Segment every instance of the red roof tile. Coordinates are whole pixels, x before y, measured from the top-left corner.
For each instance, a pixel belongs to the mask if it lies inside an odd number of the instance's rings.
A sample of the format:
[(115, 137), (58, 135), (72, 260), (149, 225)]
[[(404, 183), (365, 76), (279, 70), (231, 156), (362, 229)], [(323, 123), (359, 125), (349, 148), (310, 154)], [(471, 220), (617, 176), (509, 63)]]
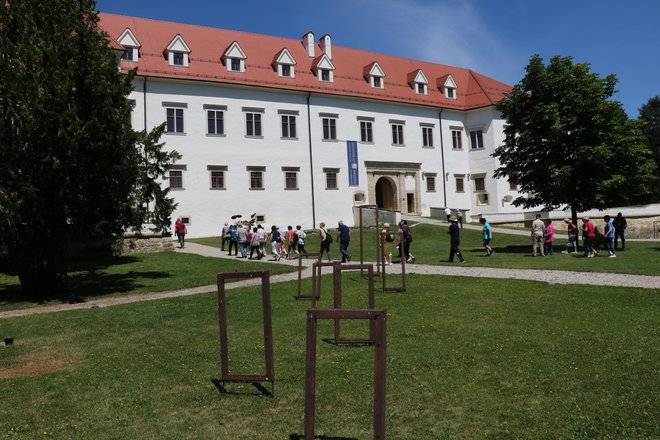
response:
[[(239, 84), (349, 96), (465, 110), (492, 105), (504, 98), (504, 94), (510, 92), (511, 86), (467, 69), (381, 54), (333, 45), (332, 52), (332, 62), (336, 68), (333, 82), (320, 82), (312, 72), (313, 64), (321, 58), (310, 59), (301, 41), (297, 40), (207, 27), (101, 13), (100, 26), (114, 39), (118, 38), (128, 26), (141, 44), (139, 62), (127, 64), (127, 69), (137, 67), (137, 75)], [(428, 95), (417, 94), (408, 84), (408, 75), (411, 71), (415, 74), (421, 69), (431, 83), (437, 83), (437, 79), (451, 74), (457, 85), (457, 99), (449, 99), (436, 87), (428, 87)], [(178, 33), (191, 49), (188, 67), (170, 66), (162, 52)], [(225, 51), (236, 40), (248, 57), (245, 72), (238, 74), (227, 71), (220, 61)], [(286, 47), (297, 63), (295, 79), (281, 78), (272, 68), (273, 57)], [(375, 59), (388, 78), (384, 89), (372, 88), (364, 76), (365, 66), (370, 67)], [(315, 52), (322, 55), (321, 47), (316, 43)]]

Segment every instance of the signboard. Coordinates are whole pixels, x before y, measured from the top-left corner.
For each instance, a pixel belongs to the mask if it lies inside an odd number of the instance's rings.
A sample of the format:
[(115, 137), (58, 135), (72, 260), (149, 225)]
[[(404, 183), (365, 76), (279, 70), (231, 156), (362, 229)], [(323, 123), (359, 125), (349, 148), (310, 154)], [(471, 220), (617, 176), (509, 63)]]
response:
[(358, 148), (357, 141), (347, 141), (348, 172), (349, 186), (359, 186), (359, 179), (358, 156)]

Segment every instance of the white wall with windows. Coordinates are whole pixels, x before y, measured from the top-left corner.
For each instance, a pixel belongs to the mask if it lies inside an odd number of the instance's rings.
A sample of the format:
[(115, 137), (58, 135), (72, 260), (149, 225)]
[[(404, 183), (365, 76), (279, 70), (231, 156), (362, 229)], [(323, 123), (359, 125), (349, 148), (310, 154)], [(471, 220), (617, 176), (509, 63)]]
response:
[[(441, 120), (438, 108), (311, 93), (308, 106), (308, 93), (193, 81), (149, 78), (145, 82), (144, 78), (136, 78), (131, 99), (136, 102), (132, 120), (137, 129), (145, 128), (150, 129), (167, 121), (167, 108), (183, 109), (183, 130), (164, 134), (162, 140), (168, 148), (177, 150), (182, 156), (174, 168), (183, 186), (170, 192), (178, 204), (173, 217), (189, 217), (188, 233), (192, 237), (218, 235), (221, 227), (234, 213), (247, 217), (253, 213), (265, 216), (265, 226), (276, 224), (282, 226), (300, 224), (305, 228), (316, 227), (322, 221), (333, 228), (340, 219), (351, 225), (356, 192), (363, 195), (363, 203), (377, 203), (370, 196), (365, 161), (418, 165), (417, 186), (413, 175), (405, 175), (400, 193), (416, 195), (415, 212), (428, 216), (431, 207), (447, 206), (469, 210), (473, 213), (507, 212), (515, 208), (500, 203), (504, 195), (514, 195), (505, 179), (493, 180), (492, 173), (496, 164), (490, 153), (502, 140), (502, 122), (491, 108), (468, 111), (443, 110)], [(350, 187), (346, 141), (358, 141), (359, 187)], [(485, 148), (471, 149), (469, 132), (472, 128), (482, 130)], [(334, 138), (324, 140), (324, 119), (334, 120)], [(392, 124), (402, 126), (403, 144), (393, 144)], [(475, 191), (474, 182), (470, 177), (474, 173), (484, 175), (484, 190)], [(489, 204), (478, 204), (477, 193), (488, 193)], [(460, 132), (461, 148), (455, 148), (453, 131)], [(463, 191), (456, 191), (456, 175), (463, 179)], [(369, 126), (369, 139), (362, 141), (366, 126)], [(260, 115), (257, 134), (254, 115)], [(401, 206), (408, 206), (404, 198), (398, 201)], [(335, 184), (337, 188), (327, 188), (328, 181)]]

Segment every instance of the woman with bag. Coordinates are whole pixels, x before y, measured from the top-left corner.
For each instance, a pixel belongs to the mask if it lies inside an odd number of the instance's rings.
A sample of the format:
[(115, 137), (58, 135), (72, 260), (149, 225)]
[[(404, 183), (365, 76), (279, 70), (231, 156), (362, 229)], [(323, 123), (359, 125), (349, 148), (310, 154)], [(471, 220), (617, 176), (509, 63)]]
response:
[(328, 262), (332, 262), (331, 254), (330, 249), (330, 245), (333, 241), (332, 237), (325, 228), (326, 224), (322, 221), (320, 224), (320, 229), (319, 233), (321, 241), (320, 251), (320, 255), (319, 260), (322, 260), (324, 251), (327, 252)]

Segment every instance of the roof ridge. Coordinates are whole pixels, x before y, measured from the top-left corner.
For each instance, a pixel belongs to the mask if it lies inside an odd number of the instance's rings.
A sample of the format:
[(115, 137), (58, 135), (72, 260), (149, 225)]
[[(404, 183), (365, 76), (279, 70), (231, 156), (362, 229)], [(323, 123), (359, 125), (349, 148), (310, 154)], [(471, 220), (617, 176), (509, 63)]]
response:
[(481, 75), (477, 72), (475, 72), (471, 69), (467, 69), (470, 75), (475, 81), (479, 87), (483, 95), (484, 95), (491, 105), (495, 104), (488, 93), (487, 93), (479, 80), (475, 75), (475, 73), (479, 75)]

